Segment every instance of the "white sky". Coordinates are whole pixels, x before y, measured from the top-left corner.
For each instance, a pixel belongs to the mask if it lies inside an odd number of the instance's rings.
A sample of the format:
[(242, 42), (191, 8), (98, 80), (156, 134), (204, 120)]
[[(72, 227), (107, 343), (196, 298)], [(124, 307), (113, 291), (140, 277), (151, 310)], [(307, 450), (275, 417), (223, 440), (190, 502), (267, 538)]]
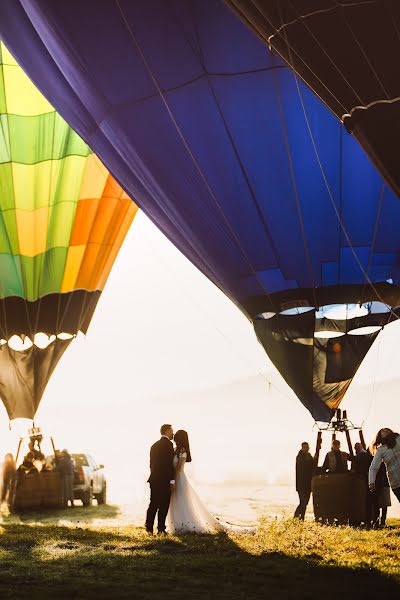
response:
[[(274, 369), (256, 339), (250, 324), (234, 305), (175, 249), (141, 212), (133, 224), (111, 274), (86, 338), (73, 342), (61, 361), (47, 388), (36, 418), (45, 433), (54, 435), (56, 446), (77, 452), (91, 450), (99, 463), (106, 464), (111, 485), (111, 496), (119, 498), (143, 494), (147, 474), (149, 446), (158, 438), (161, 422), (172, 422), (174, 427), (187, 429), (191, 436), (193, 460), (192, 472), (197, 479), (205, 481), (222, 481), (227, 478), (285, 480), (293, 476), (293, 460), (303, 438), (314, 444), (313, 420)], [(381, 339), (368, 355), (344, 404), (355, 421), (360, 422), (366, 417), (365, 432), (368, 440), (383, 424), (400, 430), (399, 404), (398, 359), (399, 326), (391, 325), (380, 335)], [(0, 407), (0, 452), (15, 451), (21, 422), (9, 432), (6, 411)]]

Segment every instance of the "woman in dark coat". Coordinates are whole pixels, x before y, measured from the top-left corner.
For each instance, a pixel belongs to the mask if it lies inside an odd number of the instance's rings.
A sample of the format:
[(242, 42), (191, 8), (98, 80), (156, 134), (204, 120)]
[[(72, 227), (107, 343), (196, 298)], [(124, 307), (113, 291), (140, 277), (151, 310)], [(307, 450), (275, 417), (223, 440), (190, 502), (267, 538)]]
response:
[(376, 476), (374, 498), (374, 525), (376, 526), (385, 527), (386, 524), (387, 512), (388, 507), (391, 506), (390, 487), (386, 471), (386, 467), (385, 464), (381, 464)]
[(60, 472), (62, 478), (63, 488), (64, 503), (64, 507), (68, 507), (68, 501), (70, 501), (71, 507), (74, 507), (74, 492), (73, 488), (74, 476), (74, 464), (72, 459), (70, 455), (65, 448), (62, 453), (58, 453), (56, 465), (56, 469)]
[(1, 495), (0, 508), (2, 503), (8, 499), (9, 493), (11, 488), (11, 484), (16, 472), (16, 467), (14, 458), (11, 453), (6, 453), (2, 469), (2, 482)]

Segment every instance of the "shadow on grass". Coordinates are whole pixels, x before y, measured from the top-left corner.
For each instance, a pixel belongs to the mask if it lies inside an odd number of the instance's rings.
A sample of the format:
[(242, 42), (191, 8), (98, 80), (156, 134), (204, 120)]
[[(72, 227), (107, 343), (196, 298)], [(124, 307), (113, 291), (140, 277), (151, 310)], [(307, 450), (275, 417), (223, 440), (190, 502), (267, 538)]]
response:
[(364, 600), (389, 595), (394, 598), (400, 595), (399, 582), (369, 568), (346, 568), (335, 565), (321, 564), (319, 556), (314, 555), (304, 558), (294, 558), (280, 552), (263, 553), (258, 555), (247, 553), (226, 534), (154, 538), (137, 528), (124, 528), (123, 534), (117, 529), (98, 530), (68, 527), (3, 524), (0, 539), (0, 594), (1, 598), (80, 598), (84, 599), (133, 598), (153, 599), (159, 596), (168, 599), (198, 598), (241, 599), (276, 598), (280, 600), (337, 599), (338, 595)]
[(94, 503), (92, 506), (88, 507), (77, 505), (73, 508), (70, 507), (66, 509), (54, 510), (49, 509), (45, 511), (39, 512), (29, 511), (24, 513), (3, 515), (3, 523), (16, 523), (39, 524), (57, 525), (74, 524), (79, 525), (90, 524), (94, 522), (104, 521), (118, 519), (121, 515), (121, 510), (119, 506), (106, 504), (98, 506)]

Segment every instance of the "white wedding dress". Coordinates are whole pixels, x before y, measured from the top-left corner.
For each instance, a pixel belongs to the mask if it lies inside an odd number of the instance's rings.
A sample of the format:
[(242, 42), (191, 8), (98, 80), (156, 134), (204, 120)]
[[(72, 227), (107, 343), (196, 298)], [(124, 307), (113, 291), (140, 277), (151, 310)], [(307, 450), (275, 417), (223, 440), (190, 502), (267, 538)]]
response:
[(176, 468), (179, 458), (184, 459), (182, 467), (177, 478), (175, 490), (172, 491), (169, 510), (167, 518), (167, 528), (170, 533), (181, 533), (185, 532), (204, 533), (214, 533), (222, 531), (243, 532), (255, 531), (255, 528), (244, 527), (228, 525), (217, 520), (206, 508), (192, 487), (185, 473), (185, 462), (187, 457), (187, 453), (182, 453), (179, 457), (175, 454), (173, 466)]

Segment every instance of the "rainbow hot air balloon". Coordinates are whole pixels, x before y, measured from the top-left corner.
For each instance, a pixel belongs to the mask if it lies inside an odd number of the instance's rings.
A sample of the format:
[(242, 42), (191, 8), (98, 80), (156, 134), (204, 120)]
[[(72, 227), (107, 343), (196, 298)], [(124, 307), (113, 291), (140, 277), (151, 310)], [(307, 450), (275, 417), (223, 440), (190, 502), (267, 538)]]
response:
[(49, 378), (62, 355), (78, 331), (86, 332), (113, 263), (137, 210), (134, 204), (87, 145), (68, 125), (34, 86), (10, 54), (4, 44), (0, 43), (0, 341), (0, 395), (10, 418), (33, 418)]

